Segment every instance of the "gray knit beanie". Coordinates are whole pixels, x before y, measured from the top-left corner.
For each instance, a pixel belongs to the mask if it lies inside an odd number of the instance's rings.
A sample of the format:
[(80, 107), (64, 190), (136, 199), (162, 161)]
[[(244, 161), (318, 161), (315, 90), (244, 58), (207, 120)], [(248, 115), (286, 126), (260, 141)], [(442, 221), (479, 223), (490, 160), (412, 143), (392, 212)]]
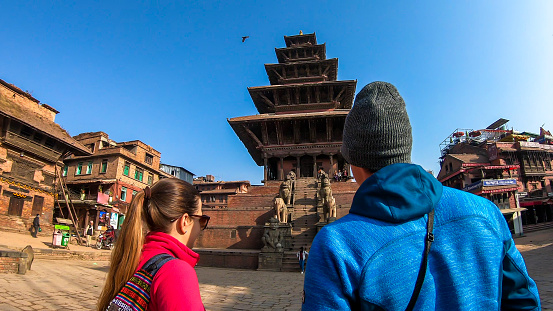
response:
[(353, 165), (375, 171), (395, 163), (411, 163), (412, 130), (403, 99), (397, 90), (392, 84), (384, 82), (374, 82), (365, 86), (356, 97), (354, 105), (346, 118), (343, 133), (343, 144), (341, 148), (341, 152), (346, 161)]

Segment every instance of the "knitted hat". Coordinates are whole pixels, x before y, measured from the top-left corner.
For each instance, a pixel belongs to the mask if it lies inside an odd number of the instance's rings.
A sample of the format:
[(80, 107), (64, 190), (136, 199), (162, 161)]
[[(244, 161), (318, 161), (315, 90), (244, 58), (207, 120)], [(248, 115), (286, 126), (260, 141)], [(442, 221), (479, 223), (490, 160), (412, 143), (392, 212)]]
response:
[(392, 84), (384, 82), (374, 82), (365, 86), (357, 95), (353, 106), (346, 119), (343, 132), (343, 143), (340, 151), (347, 162), (353, 165), (375, 171), (395, 163), (411, 163), (412, 130), (403, 99), (397, 90)]

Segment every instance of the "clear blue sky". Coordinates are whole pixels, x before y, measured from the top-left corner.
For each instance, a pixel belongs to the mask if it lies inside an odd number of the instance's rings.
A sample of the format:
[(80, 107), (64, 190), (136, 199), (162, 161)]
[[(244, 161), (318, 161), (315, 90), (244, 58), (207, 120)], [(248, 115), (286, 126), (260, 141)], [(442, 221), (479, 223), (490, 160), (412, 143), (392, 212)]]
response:
[[(31, 92), (36, 98), (61, 111), (56, 120), (72, 135), (94, 131), (106, 131), (115, 141), (142, 140), (161, 152), (163, 162), (184, 167), (198, 175), (212, 174), (221, 180), (249, 180), (258, 185), (263, 175), (227, 122), (229, 118), (257, 113), (246, 87), (269, 85), (263, 64), (276, 62), (274, 47), (284, 47), (283, 35), (317, 32), (318, 41), (327, 43), (327, 58), (339, 57), (338, 79), (357, 79), (357, 91), (370, 82), (379, 80), (393, 83), (404, 97), (414, 131), (413, 161), (437, 173), (440, 142), (457, 128), (484, 128), (500, 117), (511, 119), (510, 125), (516, 129), (537, 132), (541, 124), (553, 131), (553, 1), (240, 1), (239, 6), (227, 1), (170, 2), (163, 1), (8, 1), (0, 0), (0, 78)], [(251, 36), (244, 44), (240, 38), (246, 35)]]

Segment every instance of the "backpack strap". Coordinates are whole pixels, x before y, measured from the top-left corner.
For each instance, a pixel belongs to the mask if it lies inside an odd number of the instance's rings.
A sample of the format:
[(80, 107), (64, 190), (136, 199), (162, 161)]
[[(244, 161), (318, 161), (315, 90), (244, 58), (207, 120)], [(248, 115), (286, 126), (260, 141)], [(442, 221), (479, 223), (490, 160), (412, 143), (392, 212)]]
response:
[(150, 259), (128, 280), (120, 291), (110, 303), (107, 309), (109, 311), (146, 311), (150, 300), (150, 291), (154, 276), (164, 264), (176, 258), (168, 254), (159, 254), (154, 256)]
[(434, 209), (428, 214), (427, 231), (425, 242), (425, 248), (421, 265), (418, 275), (414, 290), (406, 310), (410, 311), (413, 310), (421, 290), (424, 280), (427, 267), (428, 256), (432, 242), (434, 241), (433, 229), (434, 217)]
[(168, 254), (163, 253), (154, 256), (145, 263), (141, 269), (149, 273), (152, 277), (152, 279), (162, 266), (166, 263), (171, 260), (176, 259), (176, 258)]

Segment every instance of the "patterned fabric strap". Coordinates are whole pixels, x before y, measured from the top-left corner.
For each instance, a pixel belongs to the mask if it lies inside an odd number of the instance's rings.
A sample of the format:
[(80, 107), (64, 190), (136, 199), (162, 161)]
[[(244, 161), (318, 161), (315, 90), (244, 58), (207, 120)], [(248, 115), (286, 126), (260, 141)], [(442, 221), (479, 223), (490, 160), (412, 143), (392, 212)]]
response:
[(150, 290), (153, 278), (159, 269), (167, 262), (176, 258), (166, 254), (158, 254), (150, 259), (144, 264), (143, 268), (136, 272), (111, 302), (106, 311), (116, 311), (120, 310), (127, 311), (145, 311), (147, 308), (150, 301)]

